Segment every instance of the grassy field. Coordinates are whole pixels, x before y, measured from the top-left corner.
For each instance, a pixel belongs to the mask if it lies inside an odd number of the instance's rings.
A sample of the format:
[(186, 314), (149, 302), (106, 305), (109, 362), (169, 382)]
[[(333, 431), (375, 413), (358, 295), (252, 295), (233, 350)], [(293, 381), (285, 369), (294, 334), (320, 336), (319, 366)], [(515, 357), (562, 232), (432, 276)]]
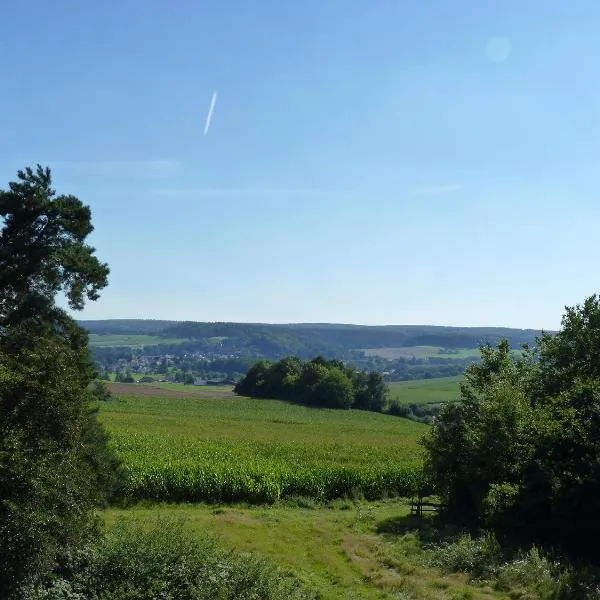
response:
[(259, 553), (273, 560), (287, 571), (294, 574), (310, 589), (319, 591), (321, 600), (503, 600), (511, 597), (482, 585), (469, 584), (465, 574), (446, 575), (426, 565), (423, 549), (415, 533), (416, 524), (408, 515), (409, 508), (404, 501), (396, 499), (371, 502), (336, 501), (323, 505), (280, 503), (268, 506), (184, 504), (141, 505), (127, 510), (108, 509), (103, 516), (110, 527), (120, 516), (142, 521), (149, 526), (159, 519), (176, 519), (200, 534), (215, 533), (225, 546), (235, 550)]
[(455, 377), (449, 377), (432, 379), (401, 382), (397, 382), (388, 384), (390, 391), (390, 398), (397, 399), (402, 403), (407, 405), (413, 403), (420, 405), (435, 404), (439, 404), (451, 399), (458, 397), (459, 389), (459, 384), (463, 376), (457, 376)]
[(184, 343), (189, 340), (177, 338), (166, 338), (158, 336), (148, 335), (105, 334), (90, 334), (89, 338), (91, 346), (104, 347), (141, 346), (148, 345)]
[(411, 358), (415, 357), (420, 359), (433, 357), (442, 358), (458, 359), (471, 358), (479, 358), (480, 354), (479, 349), (448, 349), (448, 351), (440, 347), (430, 346), (409, 346), (405, 347), (388, 347), (363, 349), (365, 356), (378, 356), (390, 360), (394, 360), (400, 358)]
[[(102, 405), (100, 415), (128, 469), (130, 497), (141, 502), (127, 508), (111, 508), (102, 513), (109, 528), (123, 516), (152, 526), (158, 519), (176, 519), (200, 535), (217, 535), (226, 548), (262, 554), (298, 578), (322, 600), (507, 600), (510, 596), (480, 584), (471, 584), (465, 574), (448, 575), (428, 565), (427, 551), (419, 540), (406, 500), (393, 495), (411, 495), (423, 457), (417, 441), (428, 426), (405, 419), (375, 413), (309, 408), (273, 400), (257, 400), (232, 396), (217, 399), (205, 397), (217, 391), (203, 387), (169, 386), (168, 390), (151, 384), (111, 384), (115, 399)], [(392, 389), (408, 401), (439, 401), (439, 394), (456, 389), (458, 378), (392, 384)]]
[(113, 443), (124, 460), (128, 471), (128, 492), (131, 498), (140, 499), (195, 501), (199, 500), (267, 502), (283, 497), (306, 496), (322, 500), (362, 493), (368, 498), (379, 498), (389, 494), (411, 494), (421, 471), (421, 447), (416, 443), (427, 426), (404, 419), (376, 413), (309, 408), (275, 400), (258, 400), (235, 397), (212, 399), (181, 394), (179, 398), (162, 396), (159, 389), (142, 396), (141, 385), (121, 384), (119, 392), (133, 395), (118, 396), (111, 402), (102, 404), (100, 417), (110, 431)]

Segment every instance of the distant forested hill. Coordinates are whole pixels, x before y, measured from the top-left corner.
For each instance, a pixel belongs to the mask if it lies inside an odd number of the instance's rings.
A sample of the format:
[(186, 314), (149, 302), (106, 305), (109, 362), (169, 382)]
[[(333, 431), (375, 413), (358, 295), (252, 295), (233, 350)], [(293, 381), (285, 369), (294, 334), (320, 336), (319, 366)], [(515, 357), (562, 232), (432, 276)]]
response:
[(182, 322), (151, 320), (105, 320), (101, 321), (80, 321), (81, 325), (91, 333), (99, 335), (121, 334), (154, 336), (154, 344), (172, 344), (173, 340), (185, 340), (187, 345), (206, 347), (217, 347), (225, 351), (239, 351), (271, 357), (294, 355), (310, 357), (320, 353), (331, 356), (364, 349), (427, 346), (446, 348), (476, 348), (483, 343), (494, 344), (506, 336), (515, 348), (524, 343), (534, 344), (541, 331), (492, 327), (478, 328), (431, 326), (364, 326), (345, 324), (286, 324)]
[(176, 321), (135, 319), (112, 319), (110, 320), (84, 320), (78, 321), (79, 325), (85, 329), (90, 333), (102, 335), (115, 334), (142, 335), (156, 335), (161, 333), (165, 328), (176, 324)]

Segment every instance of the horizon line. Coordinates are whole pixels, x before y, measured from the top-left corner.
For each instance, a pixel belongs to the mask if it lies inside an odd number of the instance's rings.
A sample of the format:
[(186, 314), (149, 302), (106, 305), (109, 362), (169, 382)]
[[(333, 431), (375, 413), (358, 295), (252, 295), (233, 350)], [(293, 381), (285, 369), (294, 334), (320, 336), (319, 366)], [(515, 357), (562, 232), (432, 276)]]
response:
[(247, 325), (303, 326), (314, 326), (333, 325), (343, 327), (421, 327), (463, 329), (506, 329), (524, 331), (558, 331), (558, 329), (530, 327), (520, 327), (504, 325), (463, 325), (429, 324), (425, 323), (413, 324), (399, 323), (377, 324), (370, 324), (358, 323), (317, 321), (313, 322), (307, 321), (282, 321), (278, 322), (258, 321), (232, 321), (224, 320), (198, 321), (187, 319), (138, 318), (113, 318), (91, 319), (74, 319), (79, 322), (125, 321), (159, 321), (173, 323), (218, 324)]

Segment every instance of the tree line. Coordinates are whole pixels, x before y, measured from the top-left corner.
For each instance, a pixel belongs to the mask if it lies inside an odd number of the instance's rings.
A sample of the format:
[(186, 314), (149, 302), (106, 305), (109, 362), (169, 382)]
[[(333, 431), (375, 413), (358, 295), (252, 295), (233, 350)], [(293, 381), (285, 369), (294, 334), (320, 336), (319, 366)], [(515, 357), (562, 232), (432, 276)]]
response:
[(344, 365), (341, 361), (318, 356), (309, 361), (304, 361), (297, 357), (287, 357), (275, 362), (262, 360), (254, 364), (234, 388), (235, 394), (257, 398), (268, 398), (292, 401), (312, 406), (345, 409), (352, 408), (381, 412), (386, 404), (388, 390), (381, 374), (375, 371), (368, 372)]

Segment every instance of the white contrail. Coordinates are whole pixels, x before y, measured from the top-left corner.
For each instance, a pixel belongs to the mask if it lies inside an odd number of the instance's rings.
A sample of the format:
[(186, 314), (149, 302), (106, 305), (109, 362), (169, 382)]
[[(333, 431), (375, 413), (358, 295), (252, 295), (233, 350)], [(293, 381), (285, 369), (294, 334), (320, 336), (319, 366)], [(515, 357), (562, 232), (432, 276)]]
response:
[(206, 135), (210, 126), (214, 110), (216, 103), (217, 95), (217, 91), (213, 92), (213, 93), (208, 113), (206, 119), (204, 131), (204, 135)]

